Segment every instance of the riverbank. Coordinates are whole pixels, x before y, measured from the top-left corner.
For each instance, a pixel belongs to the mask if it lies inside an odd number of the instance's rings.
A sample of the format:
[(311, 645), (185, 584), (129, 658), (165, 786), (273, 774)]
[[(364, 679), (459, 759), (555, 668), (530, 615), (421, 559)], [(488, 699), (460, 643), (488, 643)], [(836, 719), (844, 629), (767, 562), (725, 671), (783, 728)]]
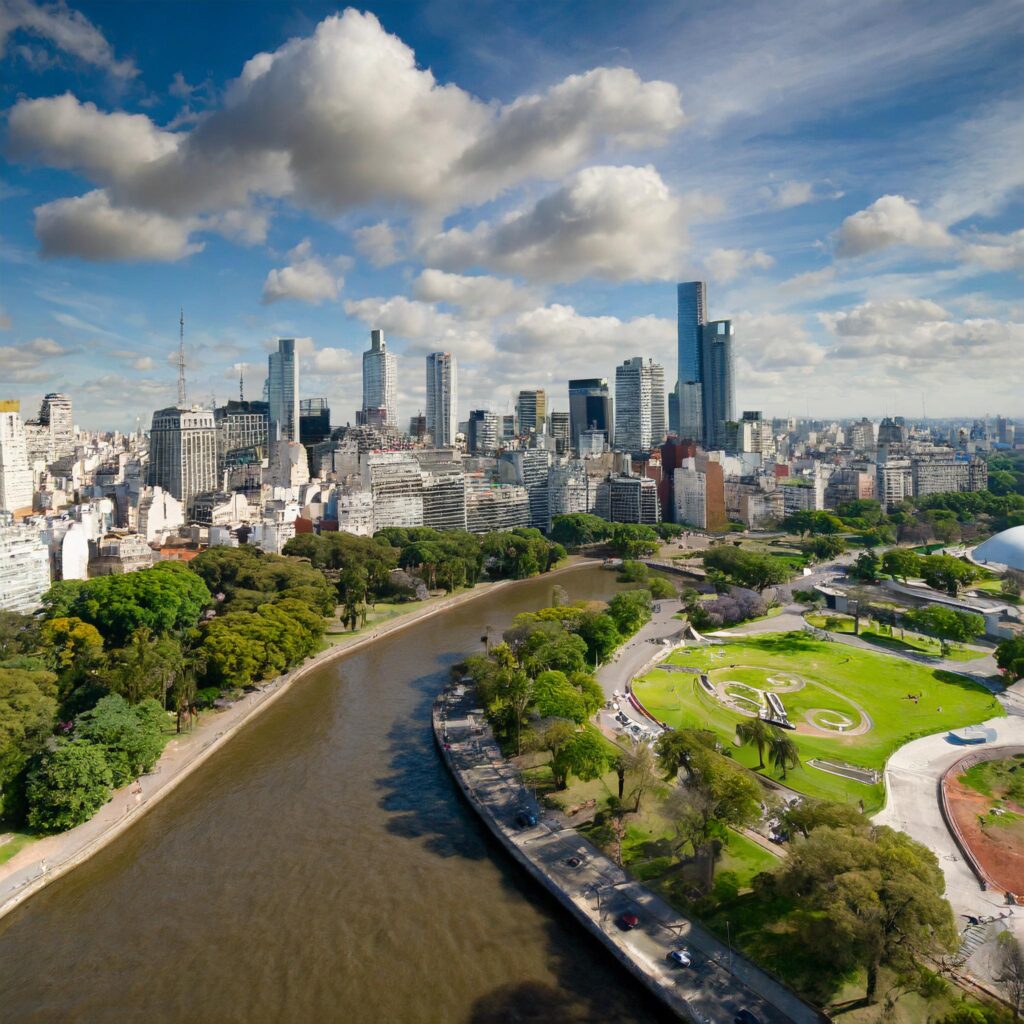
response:
[[(504, 759), (480, 710), (476, 708), (473, 688), (451, 688), (438, 696), (432, 715), (436, 743), (460, 791), (490, 831), (515, 860), (640, 982), (682, 1019), (699, 1023), (722, 1019), (722, 1010), (731, 1018), (743, 1007), (753, 1010), (765, 1024), (788, 1021), (820, 1024), (826, 1017), (696, 923), (682, 917), (656, 895), (633, 880), (610, 859), (555, 816), (542, 813), (523, 784), (519, 772)], [(688, 948), (694, 964), (688, 968), (676, 967), (666, 958), (670, 949)], [(640, 924), (626, 931), (615, 923), (623, 913), (635, 913)], [(536, 815), (537, 825), (520, 827), (515, 818), (522, 809)]]
[[(153, 772), (115, 792), (109, 802), (88, 821), (68, 831), (33, 842), (0, 867), (0, 917), (5, 916), (51, 882), (63, 876), (111, 843), (226, 744), (248, 722), (253, 720), (310, 671), (430, 617), (522, 581), (506, 580), (475, 585), (474, 589), (422, 603), (413, 610), (336, 643), (285, 674), (266, 683), (225, 710), (205, 715), (195, 729), (170, 739)], [(593, 560), (574, 558), (540, 578), (549, 578), (594, 564)]]

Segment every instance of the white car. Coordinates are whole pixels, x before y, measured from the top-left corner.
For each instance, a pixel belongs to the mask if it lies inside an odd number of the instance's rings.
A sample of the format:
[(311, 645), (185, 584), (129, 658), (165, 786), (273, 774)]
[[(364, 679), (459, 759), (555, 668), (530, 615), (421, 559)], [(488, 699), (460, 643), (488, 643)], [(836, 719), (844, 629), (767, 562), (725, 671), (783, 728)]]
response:
[(684, 949), (672, 950), (668, 953), (668, 960), (674, 964), (683, 967), (688, 967), (692, 966), (692, 959), (691, 955), (687, 949), (683, 948)]

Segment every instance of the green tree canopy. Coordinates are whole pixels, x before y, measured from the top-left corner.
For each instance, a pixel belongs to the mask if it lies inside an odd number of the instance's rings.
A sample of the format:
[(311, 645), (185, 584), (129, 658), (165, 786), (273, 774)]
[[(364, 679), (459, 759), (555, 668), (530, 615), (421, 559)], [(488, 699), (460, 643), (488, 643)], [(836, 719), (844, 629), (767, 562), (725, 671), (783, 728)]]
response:
[(554, 516), (552, 520), (552, 528), (549, 533), (550, 539), (571, 548), (594, 543), (607, 539), (611, 534), (611, 524), (597, 516), (584, 513), (575, 513)]
[(152, 769), (161, 753), (165, 740), (166, 715), (158, 703), (150, 698), (132, 706), (118, 695), (110, 695), (100, 700), (94, 708), (78, 716), (75, 721), (74, 732), (75, 738), (89, 742), (102, 750), (114, 787), (120, 787)]
[(905, 582), (910, 578), (919, 576), (922, 568), (920, 555), (908, 548), (895, 548), (885, 552), (882, 558), (882, 567), (884, 571), (892, 576)]
[(18, 800), (20, 787), (15, 787), (15, 782), (32, 756), (39, 751), (52, 731), (57, 708), (56, 676), (50, 672), (5, 668), (0, 670), (0, 818), (13, 813)]
[(955, 597), (960, 588), (978, 579), (978, 569), (966, 562), (949, 555), (927, 555), (921, 561), (921, 576), (928, 585), (936, 589), (944, 590)]
[(77, 741), (60, 743), (55, 749), (42, 754), (37, 765), (28, 777), (27, 792), (29, 807), (28, 819), (30, 826), (42, 832), (53, 833), (69, 829), (87, 820), (110, 798), (112, 775), (101, 748), (88, 742)]
[(995, 657), (996, 662), (1000, 669), (1006, 674), (1010, 681), (1015, 681), (1024, 677), (1024, 634), (1019, 634), (1014, 637), (1000, 641), (996, 648)]
[(617, 523), (612, 525), (610, 540), (610, 545), (615, 554), (624, 559), (634, 559), (655, 554), (661, 548), (661, 539), (653, 527), (645, 525), (626, 523)]
[(902, 614), (902, 623), (911, 628), (935, 637), (941, 641), (944, 654), (948, 649), (949, 642), (960, 643), (968, 642), (985, 633), (985, 621), (981, 615), (957, 610), (941, 605), (935, 604), (908, 610)]
[(632, 636), (650, 620), (652, 612), (652, 599), (649, 591), (640, 589), (621, 592), (615, 595), (609, 603), (608, 613), (622, 637)]
[(784, 562), (772, 556), (746, 550), (730, 545), (718, 545), (707, 550), (702, 557), (705, 569), (709, 571), (717, 571), (732, 583), (761, 592), (768, 587), (783, 583), (789, 578), (789, 573)]
[(589, 727), (574, 734), (553, 756), (551, 766), (557, 788), (564, 788), (568, 778), (574, 776), (585, 782), (598, 778), (607, 770), (609, 762), (608, 750), (604, 741), (598, 733)]

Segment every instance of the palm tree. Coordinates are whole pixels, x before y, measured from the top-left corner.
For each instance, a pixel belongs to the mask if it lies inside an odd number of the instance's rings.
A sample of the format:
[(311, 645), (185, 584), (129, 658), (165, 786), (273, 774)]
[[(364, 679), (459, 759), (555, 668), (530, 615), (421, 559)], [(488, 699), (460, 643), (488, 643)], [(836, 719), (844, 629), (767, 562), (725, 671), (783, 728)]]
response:
[(772, 737), (772, 729), (760, 716), (736, 724), (736, 736), (742, 745), (756, 745), (759, 759), (758, 770), (765, 769), (764, 754), (765, 747), (769, 744)]
[(782, 772), (781, 779), (786, 779), (787, 769), (797, 767), (800, 762), (798, 749), (793, 739), (777, 727), (771, 727), (772, 734), (768, 740), (768, 751), (769, 759), (774, 767), (781, 768)]

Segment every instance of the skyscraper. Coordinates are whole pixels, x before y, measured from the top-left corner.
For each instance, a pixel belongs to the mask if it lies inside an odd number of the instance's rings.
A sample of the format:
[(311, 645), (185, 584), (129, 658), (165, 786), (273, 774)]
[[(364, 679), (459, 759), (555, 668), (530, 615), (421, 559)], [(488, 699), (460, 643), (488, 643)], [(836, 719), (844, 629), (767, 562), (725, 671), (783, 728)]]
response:
[(532, 431), (541, 432), (545, 423), (547, 409), (546, 404), (546, 394), (543, 389), (520, 391), (517, 398), (516, 413), (518, 424), (518, 431), (520, 435), (526, 435)]
[(272, 439), (298, 442), (300, 430), (299, 368), (294, 339), (278, 339), (278, 352), (269, 354), (268, 363), (268, 397), (269, 401)]
[(60, 393), (47, 393), (44, 398), (40, 410), (39, 419), (41, 424), (48, 427), (52, 438), (54, 454), (55, 458), (62, 458), (72, 453), (74, 449), (74, 431), (71, 399)]
[(150, 436), (148, 483), (152, 486), (159, 486), (181, 501), (187, 512), (196, 494), (217, 489), (217, 435), (213, 411), (195, 408), (188, 410), (174, 407), (154, 412)]
[(669, 418), (669, 427), (682, 438), (699, 439), (702, 425), (701, 407), (702, 401), (703, 362), (701, 353), (702, 329), (707, 321), (706, 283), (701, 281), (681, 283), (677, 285), (677, 325), (678, 371)]
[(625, 361), (616, 368), (616, 400), (615, 447), (629, 453), (647, 451), (664, 440), (665, 426), (664, 367), (649, 360), (645, 363), (641, 357), (634, 357)]
[(447, 447), (454, 444), (457, 431), (457, 363), (454, 354), (443, 352), (436, 352), (426, 355), (426, 404), (427, 432), (432, 436), (435, 447)]
[(2, 400), (0, 404), (0, 509), (12, 513), (19, 510), (31, 509), (33, 502), (33, 474), (28, 459), (24, 427), (20, 417), (20, 403), (16, 400)]
[(486, 410), (473, 410), (469, 412), (467, 440), (467, 450), (471, 455), (494, 456), (498, 451), (500, 430), (501, 428), (499, 415)]
[(371, 348), (363, 354), (363, 410), (385, 408), (387, 424), (398, 429), (397, 390), (397, 357), (392, 353), (387, 352), (383, 331), (375, 329), (370, 331), (371, 337)]
[(734, 405), (734, 363), (732, 346), (733, 328), (731, 320), (720, 320), (705, 324), (701, 331), (702, 365), (703, 444), (706, 450), (723, 449), (726, 445), (726, 424), (735, 420)]
[(568, 381), (570, 428), (570, 445), (579, 452), (581, 432), (592, 430), (602, 430), (608, 443), (613, 440), (613, 425), (612, 402), (609, 390), (609, 383), (606, 378), (573, 379)]

